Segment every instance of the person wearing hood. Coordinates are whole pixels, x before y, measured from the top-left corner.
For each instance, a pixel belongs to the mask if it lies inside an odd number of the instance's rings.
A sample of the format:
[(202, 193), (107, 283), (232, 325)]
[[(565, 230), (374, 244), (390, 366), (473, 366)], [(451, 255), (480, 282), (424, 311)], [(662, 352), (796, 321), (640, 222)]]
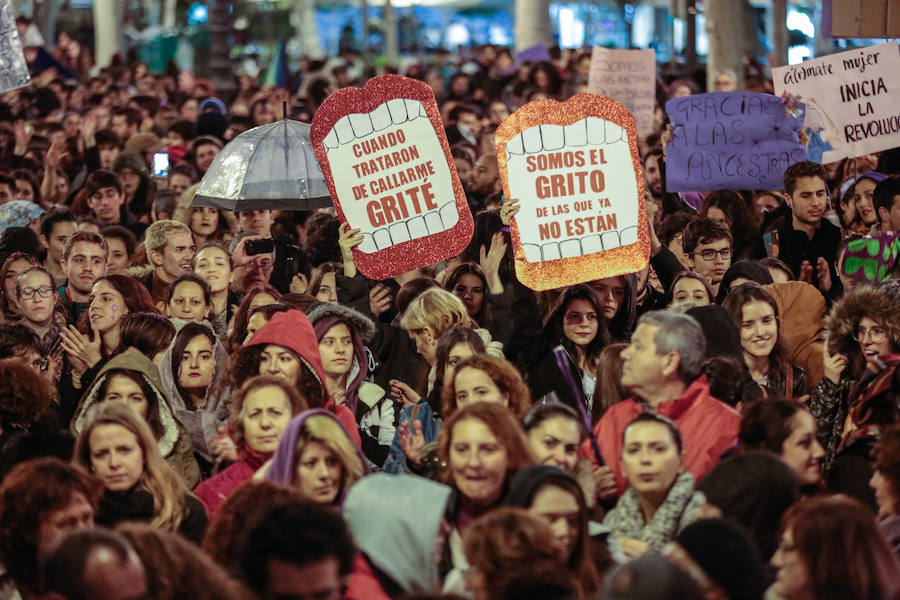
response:
[(114, 160), (112, 165), (111, 170), (117, 174), (122, 184), (125, 200), (125, 204), (130, 212), (137, 216), (140, 221), (147, 222), (152, 204), (156, 194), (156, 185), (151, 178), (146, 164), (139, 151), (127, 149), (119, 153)]
[[(531, 514), (546, 521), (554, 536), (561, 556), (577, 580), (581, 597), (588, 598), (594, 597), (599, 587), (601, 579), (593, 553), (588, 529), (589, 511), (580, 486), (572, 476), (556, 467), (542, 464), (524, 468), (513, 477), (503, 504), (527, 509)], [(607, 568), (611, 565), (608, 553), (604, 562)]]
[(367, 461), (358, 445), (340, 421), (329, 411), (318, 407), (303, 412), (293, 418), (283, 432), (276, 451), (271, 460), (263, 469), (266, 480), (295, 488), (309, 501), (325, 505), (340, 506), (350, 488), (367, 473)]
[(178, 332), (166, 352), (159, 367), (160, 378), (163, 388), (171, 400), (175, 416), (190, 435), (191, 443), (203, 470), (208, 474), (219, 457), (212, 442), (219, 434), (219, 428), (224, 425), (227, 417), (227, 394), (223, 387), (229, 367), (228, 355), (210, 327), (204, 323), (188, 322)]
[(375, 324), (368, 318), (351, 308), (335, 303), (322, 303), (315, 307), (309, 314), (318, 342), (328, 392), (337, 404), (344, 405), (354, 414), (360, 434), (362, 448), (367, 457), (377, 466), (383, 466), (395, 434), (396, 403), (381, 387), (367, 380), (372, 364), (371, 355), (364, 344), (371, 340), (375, 332)]
[(147, 423), (156, 440), (160, 453), (166, 461), (184, 480), (189, 489), (199, 484), (201, 476), (200, 469), (192, 449), (190, 438), (182, 425), (177, 421), (167, 398), (163, 392), (163, 386), (156, 365), (137, 349), (129, 348), (108, 361), (85, 392), (76, 410), (70, 425), (71, 433), (77, 437), (85, 427), (90, 409), (94, 406), (109, 401), (119, 401), (130, 405)]
[(386, 600), (401, 594), (434, 594), (441, 591), (442, 573), (434, 559), (439, 553), (443, 553), (446, 542), (446, 527), (445, 514), (453, 491), (447, 486), (424, 478), (403, 474), (396, 475), (374, 474), (364, 478), (349, 491), (343, 507), (343, 514), (359, 552), (355, 559), (353, 572), (349, 579), (344, 598), (348, 600)]
[(781, 316), (780, 331), (789, 362), (804, 370), (810, 389), (820, 382), (824, 374), (823, 353), (824, 347), (823, 324), (827, 311), (825, 298), (815, 287), (808, 283), (797, 281), (784, 281), (763, 286), (774, 298), (778, 307), (778, 312)]
[(270, 375), (280, 377), (292, 382), (310, 407), (327, 409), (333, 412), (356, 444), (360, 445), (360, 435), (355, 416), (345, 404), (336, 404), (329, 394), (326, 385), (327, 380), (319, 350), (316, 333), (307, 316), (300, 310), (289, 310), (274, 314), (268, 322), (255, 332), (234, 357), (234, 366), (232, 373), (234, 389), (239, 389), (248, 378), (257, 375)]
[(257, 376), (248, 380), (233, 399), (228, 427), (229, 435), (237, 447), (238, 460), (197, 487), (195, 492), (206, 508), (209, 515), (213, 515), (234, 490), (253, 476), (274, 453), (278, 446), (282, 433), (293, 416), (308, 409), (304, 401), (295, 390), (282, 379), (269, 376)]
[[(604, 310), (594, 290), (589, 285), (577, 284), (565, 289), (544, 321), (543, 337), (539, 342), (542, 350), (536, 363), (522, 372), (527, 372), (529, 385), (534, 399), (553, 398), (576, 409), (581, 404), (590, 414), (596, 380), (596, 368), (600, 353), (609, 340)], [(560, 369), (553, 349), (560, 344), (566, 351), (566, 367), (572, 380), (580, 384), (578, 392), (573, 392), (566, 376)]]
[(900, 420), (900, 406), (897, 402), (896, 390), (900, 382), (900, 322), (897, 317), (900, 312), (900, 284), (890, 281), (875, 286), (863, 285), (848, 292), (833, 308), (826, 320), (825, 379), (812, 391), (808, 405), (817, 422), (820, 440), (825, 450), (825, 466), (826, 480), (833, 491), (847, 493), (874, 508), (876, 504), (874, 495), (868, 484), (873, 472), (871, 451), (883, 428)]
[(752, 281), (764, 285), (772, 284), (773, 280), (771, 274), (768, 269), (757, 261), (753, 260), (741, 260), (731, 265), (725, 273), (719, 285), (718, 292), (716, 296), (716, 304), (722, 305), (726, 297), (731, 289), (739, 285), (748, 281)]

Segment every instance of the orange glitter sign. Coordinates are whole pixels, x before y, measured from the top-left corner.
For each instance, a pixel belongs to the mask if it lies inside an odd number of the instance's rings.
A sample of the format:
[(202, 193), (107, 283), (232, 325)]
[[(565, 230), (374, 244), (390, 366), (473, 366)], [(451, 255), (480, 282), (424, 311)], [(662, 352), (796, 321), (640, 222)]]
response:
[(609, 98), (591, 94), (579, 94), (562, 103), (552, 100), (541, 100), (529, 103), (514, 113), (499, 126), (495, 135), (499, 169), (506, 198), (519, 200), (521, 209), (510, 226), (517, 276), (522, 283), (535, 290), (544, 290), (638, 271), (648, 263), (650, 251), (649, 232), (643, 198), (644, 188), (637, 141), (635, 119), (623, 105)]

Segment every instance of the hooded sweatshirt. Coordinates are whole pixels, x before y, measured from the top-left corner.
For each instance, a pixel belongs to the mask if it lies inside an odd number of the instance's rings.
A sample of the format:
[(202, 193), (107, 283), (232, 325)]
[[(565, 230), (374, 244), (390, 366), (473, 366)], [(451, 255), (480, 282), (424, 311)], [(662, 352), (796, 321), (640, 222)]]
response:
[(346, 378), (344, 398), (342, 404), (353, 413), (360, 432), (362, 449), (368, 458), (379, 467), (383, 465), (388, 455), (395, 433), (396, 410), (395, 401), (379, 386), (366, 380), (370, 371), (371, 355), (364, 344), (372, 339), (376, 328), (372, 321), (359, 312), (336, 303), (322, 303), (309, 312), (309, 317), (319, 342), (334, 327), (339, 324), (346, 325), (351, 334), (352, 346), (351, 366)]
[(287, 485), (291, 485), (294, 479), (296, 471), (296, 450), (299, 438), (306, 420), (311, 416), (320, 415), (326, 416), (335, 420), (351, 440), (363, 466), (364, 472), (368, 470), (368, 461), (359, 447), (358, 442), (354, 440), (345, 426), (331, 411), (325, 409), (318, 408), (305, 411), (294, 417), (282, 433), (278, 447), (265, 472), (265, 480)]
[(361, 553), (357, 560), (344, 597), (348, 599), (367, 599), (387, 596), (373, 574), (370, 565), (388, 577), (392, 583), (406, 593), (436, 593), (440, 591), (439, 573), (434, 558), (438, 548), (440, 527), (451, 493), (451, 487), (411, 475), (374, 474), (360, 480), (348, 493), (344, 506), (344, 516), (354, 540)]
[[(301, 310), (288, 310), (274, 315), (263, 327), (256, 331), (245, 345), (247, 347), (262, 345), (276, 345), (286, 348), (296, 354), (305, 367), (314, 375), (327, 394), (326, 380), (318, 347), (318, 340), (312, 325), (306, 315)], [(356, 444), (360, 445), (360, 436), (355, 417), (346, 405), (335, 406), (333, 400), (329, 397), (324, 408), (332, 411)]]
[(197, 410), (191, 409), (190, 398), (183, 397), (178, 388), (176, 376), (177, 366), (173, 373), (173, 350), (179, 335), (175, 336), (165, 354), (159, 367), (159, 373), (163, 388), (171, 399), (175, 414), (190, 436), (194, 451), (207, 461), (213, 462), (214, 456), (208, 444), (209, 439), (216, 435), (220, 426), (225, 424), (228, 418), (227, 393), (216, 384), (226, 380), (229, 367), (229, 358), (227, 352), (210, 327), (206, 325), (215, 341), (214, 348), (215, 369), (207, 390), (203, 408)]
[(163, 391), (163, 387), (156, 365), (137, 349), (129, 348), (108, 361), (100, 371), (90, 387), (85, 392), (76, 410), (70, 426), (73, 435), (78, 436), (86, 424), (88, 411), (103, 400), (99, 395), (102, 384), (114, 370), (127, 370), (139, 373), (155, 393), (155, 398), (147, 398), (148, 402), (156, 405), (163, 432), (158, 444), (160, 452), (166, 460), (184, 479), (189, 488), (193, 488), (200, 480), (200, 469), (192, 450), (190, 439), (186, 431), (176, 419), (169, 401)]

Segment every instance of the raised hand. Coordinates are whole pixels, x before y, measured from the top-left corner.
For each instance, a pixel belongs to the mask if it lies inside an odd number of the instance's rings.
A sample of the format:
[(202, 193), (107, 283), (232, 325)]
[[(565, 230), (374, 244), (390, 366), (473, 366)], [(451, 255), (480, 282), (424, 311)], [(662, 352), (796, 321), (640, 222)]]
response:
[(487, 286), (491, 294), (499, 294), (503, 292), (503, 283), (499, 276), (499, 268), (507, 249), (507, 245), (504, 236), (502, 232), (497, 232), (492, 237), (490, 248), (487, 252), (483, 244), (480, 249), (480, 265), (485, 274)]
[(373, 315), (377, 317), (390, 309), (392, 301), (392, 297), (389, 289), (385, 285), (379, 284), (370, 289), (369, 296), (370, 309)]
[(348, 222), (341, 223), (338, 243), (340, 248), (344, 267), (344, 275), (348, 277), (355, 277), (357, 270), (354, 263), (352, 249), (362, 243), (363, 239), (359, 228), (352, 228)]
[(410, 425), (411, 421), (407, 421), (401, 424), (398, 434), (400, 444), (407, 458), (407, 461), (417, 466), (421, 464), (422, 456), (422, 451), (426, 443), (423, 432), (422, 423), (416, 420), (413, 426)]
[(501, 207), (500, 212), (501, 222), (507, 227), (510, 223), (511, 219), (517, 215), (520, 209), (519, 200), (512, 198), (506, 200)]
[(391, 396), (399, 400), (404, 407), (411, 406), (417, 404), (421, 398), (421, 397), (415, 390), (405, 383), (395, 379), (389, 381)]
[[(93, 339), (79, 331), (74, 326), (70, 325), (66, 328), (60, 330), (61, 336), (62, 346), (72, 362), (76, 366), (75, 371), (80, 374), (99, 363), (102, 357), (101, 348), (101, 339), (99, 334), (95, 334)], [(84, 367), (80, 369), (77, 367)]]

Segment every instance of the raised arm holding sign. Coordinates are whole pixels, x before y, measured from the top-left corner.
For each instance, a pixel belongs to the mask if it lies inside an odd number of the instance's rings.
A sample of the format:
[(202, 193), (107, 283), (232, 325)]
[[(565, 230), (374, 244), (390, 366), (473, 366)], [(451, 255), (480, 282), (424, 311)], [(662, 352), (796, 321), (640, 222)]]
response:
[(525, 105), (501, 124), (496, 133), (498, 160), (505, 196), (519, 201), (521, 208), (511, 224), (517, 276), (521, 282), (535, 290), (543, 290), (638, 271), (647, 264), (650, 247), (643, 198), (643, 179), (640, 168), (634, 118), (625, 107), (611, 99), (591, 94), (579, 94), (562, 103), (552, 100), (540, 100)]
[(401, 76), (386, 75), (370, 80), (362, 89), (346, 88), (329, 97), (317, 111), (310, 130), (310, 137), (340, 219), (359, 231), (364, 241), (353, 249), (355, 266), (366, 276), (380, 280), (457, 255), (465, 248), (472, 236), (473, 220), (451, 156), (433, 92), (427, 84)]

